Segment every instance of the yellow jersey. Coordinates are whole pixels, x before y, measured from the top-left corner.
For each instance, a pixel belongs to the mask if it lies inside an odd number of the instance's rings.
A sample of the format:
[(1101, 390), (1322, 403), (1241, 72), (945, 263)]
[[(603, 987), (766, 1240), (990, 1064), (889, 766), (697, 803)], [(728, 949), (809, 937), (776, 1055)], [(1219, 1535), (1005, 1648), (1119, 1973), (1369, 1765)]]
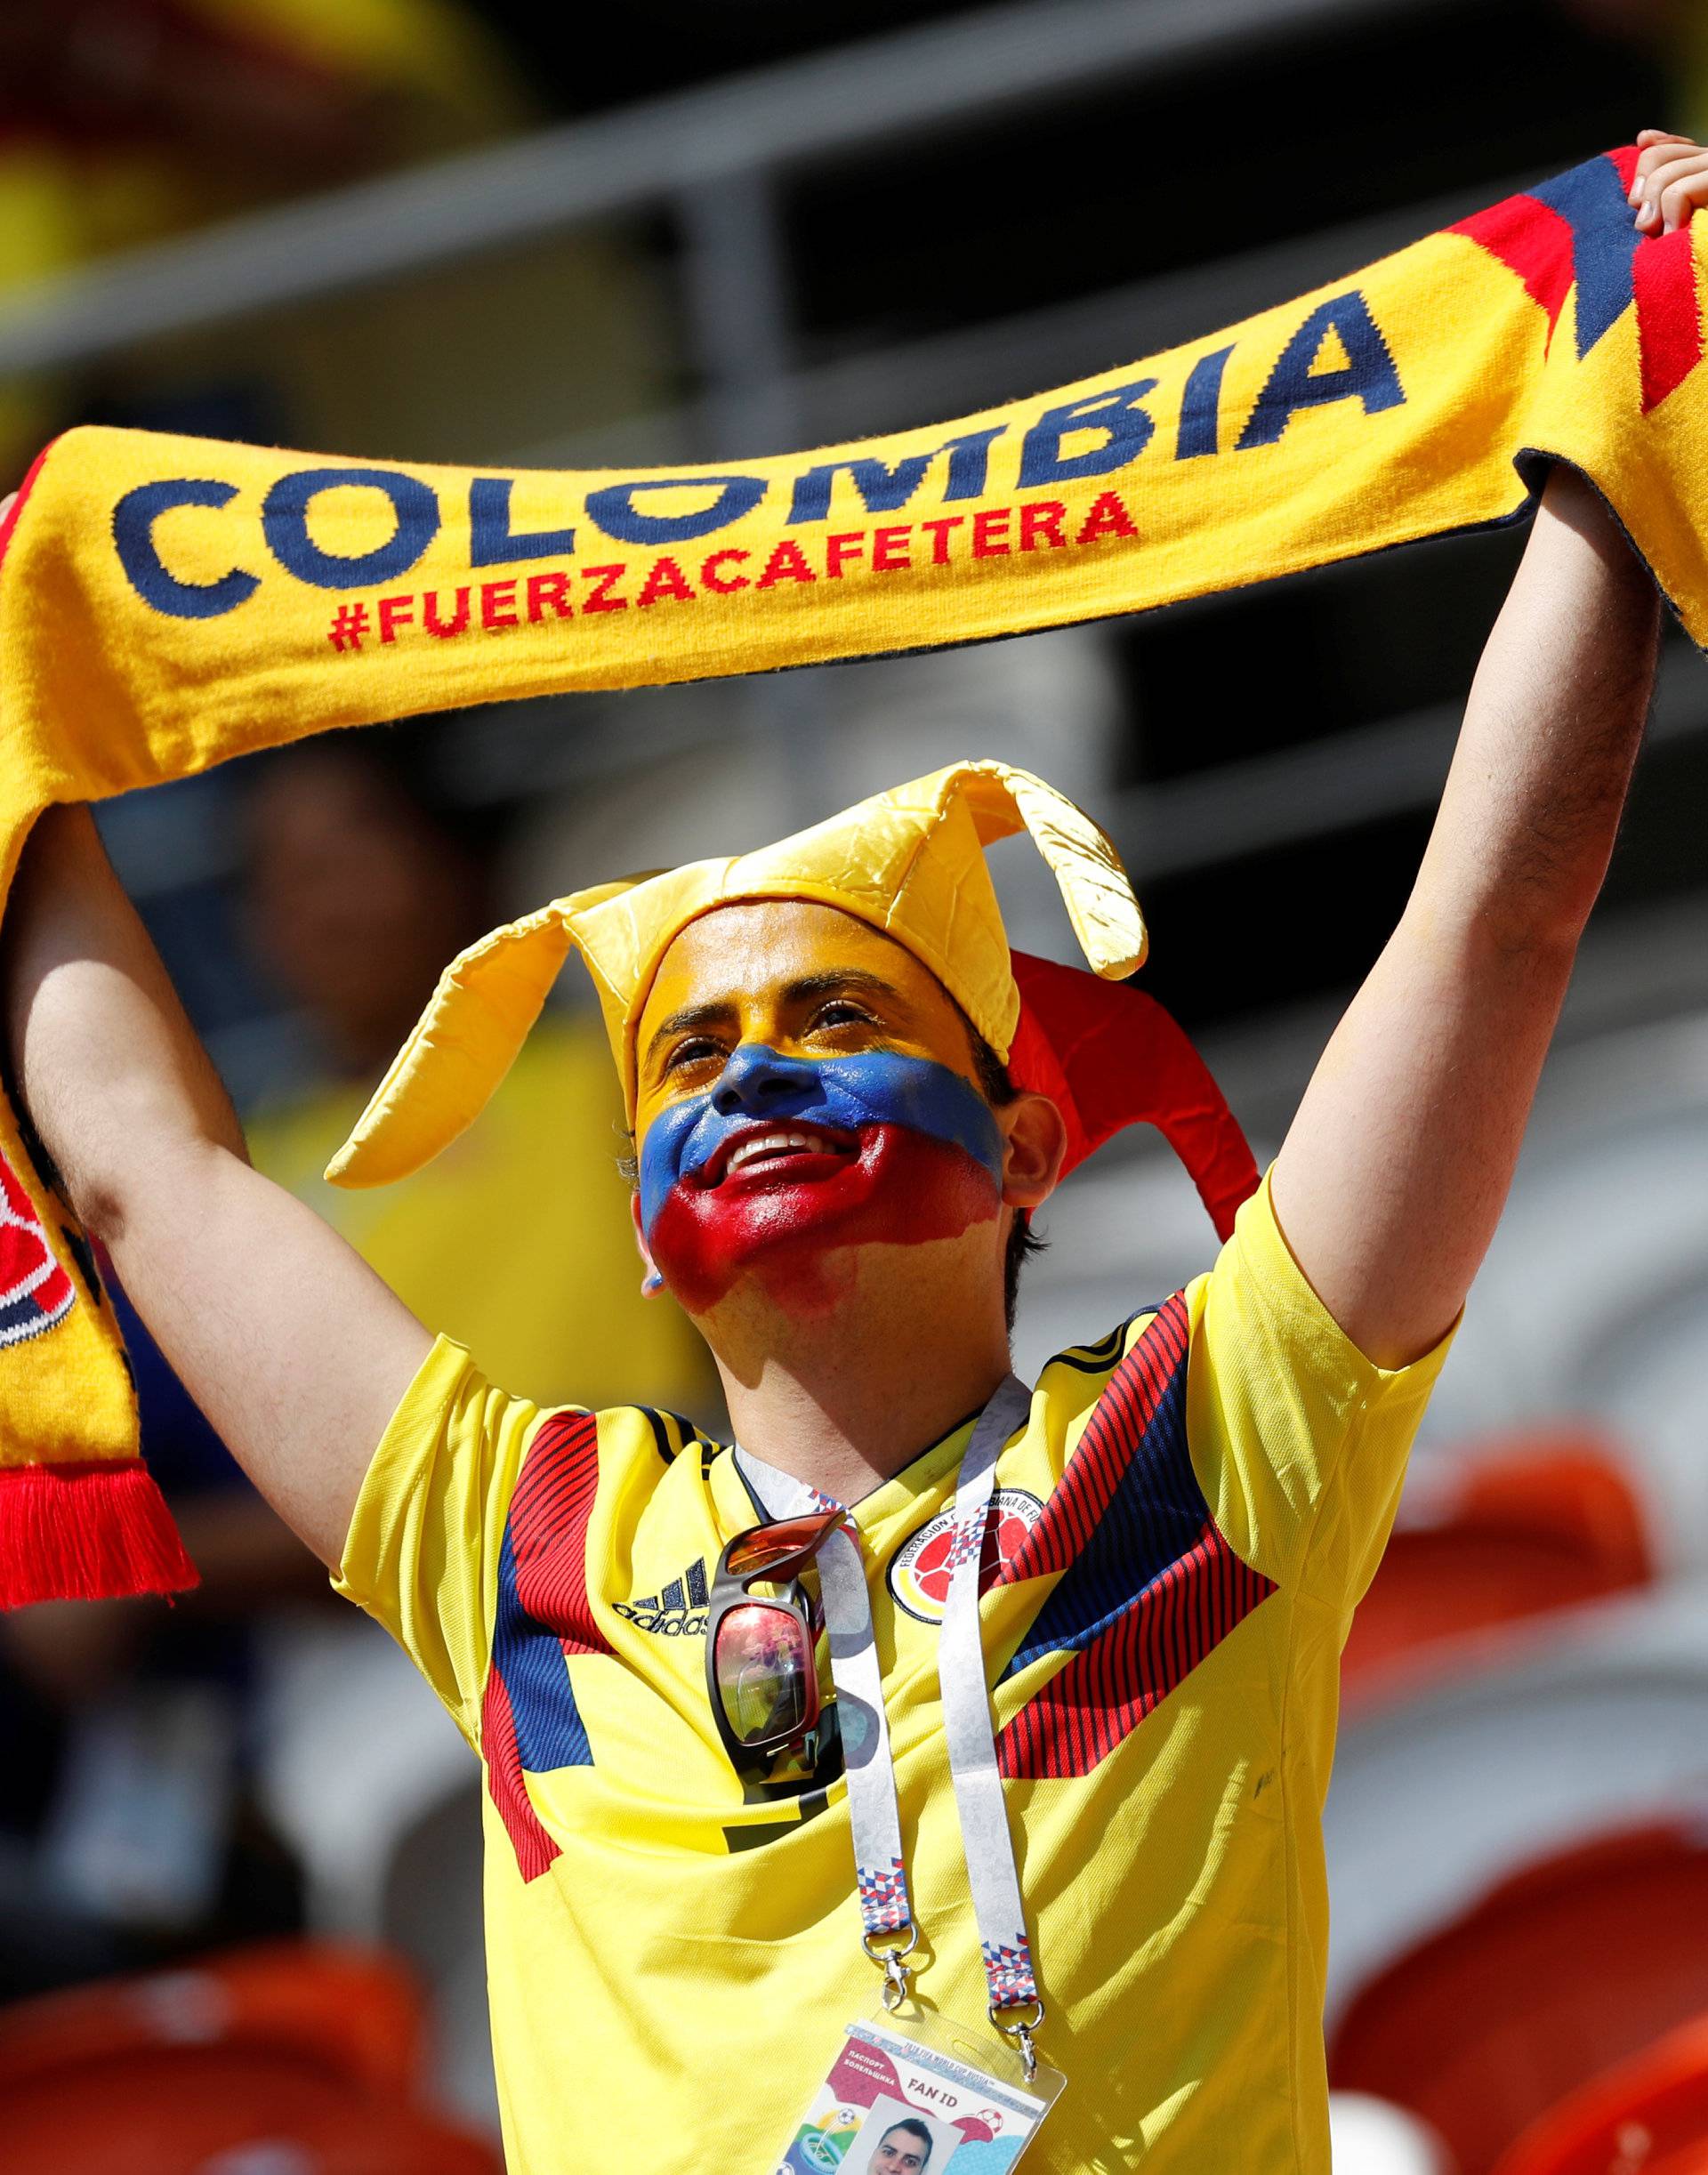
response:
[[(996, 1548), (987, 1552), (980, 1612), (1001, 1765), (1047, 2018), (1040, 2046), (1068, 2086), (1030, 2151), (1040, 2171), (1323, 2171), (1329, 2164), (1321, 2017), (1327, 1926), (1319, 1817), (1334, 1744), (1340, 1646), (1388, 1535), (1411, 1439), (1446, 1347), (1395, 1373), (1374, 1367), (1338, 1329), (1287, 1253), (1264, 1185), (1210, 1272), (1101, 1339), (1051, 1359), (996, 1468)], [(713, 1727), (704, 1674), (705, 1606), (721, 1546), (759, 1518), (729, 1452), (663, 1410), (542, 1411), (489, 1385), (455, 1344), (440, 1341), (394, 1415), (359, 1496), (337, 1583), (399, 1638), (486, 1764), (487, 1976), (505, 2139), (513, 2175), (580, 2175), (619, 2138), (627, 2165), (769, 2175), (850, 2021), (873, 2009), (879, 1979), (862, 1953), (844, 1783), (748, 1803)], [(875, 1623), (929, 2005), (979, 2026), (987, 1996), (943, 1736), (936, 1661), (954, 1488), (970, 1420), (855, 1506)]]

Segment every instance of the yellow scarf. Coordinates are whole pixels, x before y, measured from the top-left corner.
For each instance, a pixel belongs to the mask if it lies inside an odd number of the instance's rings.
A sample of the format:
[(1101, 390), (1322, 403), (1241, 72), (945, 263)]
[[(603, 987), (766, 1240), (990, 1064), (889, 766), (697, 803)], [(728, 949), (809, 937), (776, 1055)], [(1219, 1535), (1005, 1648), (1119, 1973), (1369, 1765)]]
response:
[[(1601, 157), (1306, 297), (1148, 360), (955, 423), (844, 447), (681, 472), (509, 473), (386, 464), (103, 429), (77, 429), (48, 448), (14, 514), (0, 588), (0, 871), (8, 883), (24, 836), (44, 805), (98, 799), (321, 730), (504, 697), (684, 681), (979, 640), (1140, 610), (1450, 531), (1519, 519), (1547, 456), (1572, 461), (1600, 486), (1693, 636), (1708, 633), (1708, 395), (1694, 234), (1640, 241), (1625, 198), (1634, 150)], [(0, 1247), (0, 1606), (60, 1594), (167, 1590), (192, 1575), (135, 1454), (134, 1414), (118, 1343), (76, 1223), (33, 1172), (12, 1110), (0, 1107), (5, 1217)]]

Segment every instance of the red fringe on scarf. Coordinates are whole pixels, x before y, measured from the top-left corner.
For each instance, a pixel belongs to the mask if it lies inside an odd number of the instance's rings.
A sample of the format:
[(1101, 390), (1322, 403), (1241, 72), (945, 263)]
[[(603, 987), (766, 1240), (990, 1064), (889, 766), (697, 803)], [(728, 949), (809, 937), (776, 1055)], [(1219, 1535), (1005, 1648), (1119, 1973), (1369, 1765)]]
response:
[(189, 1591), (200, 1583), (164, 1498), (140, 1459), (0, 1467), (0, 1610), (50, 1600), (115, 1599)]

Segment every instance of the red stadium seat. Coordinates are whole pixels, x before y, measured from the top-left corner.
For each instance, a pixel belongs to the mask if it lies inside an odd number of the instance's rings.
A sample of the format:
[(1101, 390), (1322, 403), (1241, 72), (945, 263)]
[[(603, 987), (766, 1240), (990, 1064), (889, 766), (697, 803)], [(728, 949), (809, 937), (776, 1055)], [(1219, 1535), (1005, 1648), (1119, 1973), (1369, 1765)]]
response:
[(1665, 2036), (1650, 2048), (1591, 2081), (1533, 2123), (1498, 2163), (1497, 2175), (1708, 2175), (1708, 2017), (1701, 2017)]
[(1490, 1892), (1459, 1920), (1398, 1959), (1362, 1988), (1345, 2010), (1330, 2041), (1329, 2072), (1334, 2089), (1371, 2093), (1414, 2111), (1446, 2139), (1462, 2175), (1484, 2175), (1526, 2126), (1567, 2092), (1708, 2007), (1708, 1835), (1682, 1823), (1623, 1832), (1542, 1862)]
[(185, 1969), (114, 1982), (19, 2004), (0, 2014), (0, 2163), (13, 2175), (503, 2175), (495, 2151), (409, 2104), (423, 2047), (423, 2005), (408, 1972), (383, 1953), (329, 1943), (279, 1943), (238, 1951)]
[(1553, 1611), (1649, 1584), (1656, 1573), (1642, 1515), (1622, 1461), (1605, 1438), (1588, 1430), (1556, 1430), (1507, 1438), (1440, 1472), (1421, 1468), (1372, 1588), (1357, 1613), (1342, 1660), (1342, 1689), (1354, 1703), (1395, 1696), (1442, 1669), (1464, 1664), (1467, 1641)]
[(423, 2001), (408, 1970), (383, 1953), (343, 1944), (304, 1941), (262, 1944), (200, 1960), (188, 1968), (103, 1983), (16, 2004), (0, 2011), (0, 2098), (27, 2079), (181, 2045), (249, 2047), (293, 2054), (308, 2065), (367, 2089), (404, 2094), (414, 2089), (420, 2069), (425, 2033)]
[(375, 2093), (316, 2065), (305, 2053), (249, 2047), (184, 2045), (110, 2055), (78, 2069), (71, 2089), (64, 2071), (47, 2071), (0, 2090), (0, 2127), (6, 2175), (504, 2175), (498, 2154), (485, 2143), (434, 2121), (399, 2099)]

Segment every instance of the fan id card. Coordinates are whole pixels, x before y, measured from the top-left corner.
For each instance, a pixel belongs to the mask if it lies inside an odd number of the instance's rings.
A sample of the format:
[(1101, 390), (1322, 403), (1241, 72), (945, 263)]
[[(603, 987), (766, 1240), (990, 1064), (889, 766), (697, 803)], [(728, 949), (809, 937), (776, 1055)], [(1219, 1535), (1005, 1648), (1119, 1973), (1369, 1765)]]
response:
[(1005, 2061), (1005, 2050), (931, 2015), (914, 2014), (904, 2031), (885, 2018), (853, 2024), (774, 2175), (1003, 2175), (1018, 2162), (1065, 2082), (1058, 2073), (1040, 2067), (1030, 2083), (1022, 2083), (1017, 2058), (1012, 2080), (992, 2073)]

